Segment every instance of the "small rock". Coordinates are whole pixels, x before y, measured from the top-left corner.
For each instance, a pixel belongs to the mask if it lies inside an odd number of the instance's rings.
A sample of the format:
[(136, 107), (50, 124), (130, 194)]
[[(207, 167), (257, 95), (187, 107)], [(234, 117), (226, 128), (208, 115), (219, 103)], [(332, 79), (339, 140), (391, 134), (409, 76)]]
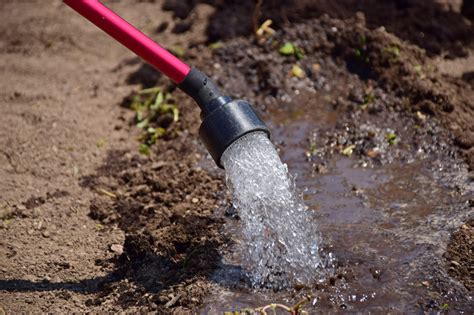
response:
[(199, 199), (197, 198), (192, 198), (191, 202), (195, 204), (199, 202)]
[(115, 254), (120, 255), (123, 253), (123, 245), (119, 244), (113, 244), (110, 246), (110, 250), (115, 253)]
[(367, 156), (371, 158), (374, 158), (378, 156), (379, 154), (379, 152), (375, 150), (370, 150), (367, 152)]
[(28, 235), (30, 235), (34, 234), (34, 230), (32, 229), (28, 229), (27, 232)]
[(312, 65), (312, 69), (314, 73), (315, 71), (315, 73), (320, 71), (321, 67), (320, 64), (316, 63)]
[(167, 165), (169, 163), (162, 161), (157, 161), (159, 162), (154, 162), (151, 167), (154, 171), (155, 170), (162, 168), (162, 167)]
[(49, 231), (46, 230), (42, 232), (42, 236), (46, 238), (49, 238), (50, 236), (50, 235)]
[(431, 284), (427, 281), (422, 281), (421, 284), (426, 287), (427, 287)]
[(61, 283), (62, 281), (62, 279), (58, 276), (57, 275), (55, 276), (51, 279), (51, 282), (56, 283)]
[(420, 111), (417, 111), (416, 114), (417, 119), (422, 122), (425, 122), (427, 120), (427, 116)]
[(179, 292), (176, 296), (172, 297), (170, 301), (165, 304), (165, 307), (168, 308), (172, 307), (178, 300), (181, 296), (181, 295)]
[(452, 260), (451, 262), (450, 260), (450, 264), (453, 266), (460, 266), (460, 263), (456, 261)]

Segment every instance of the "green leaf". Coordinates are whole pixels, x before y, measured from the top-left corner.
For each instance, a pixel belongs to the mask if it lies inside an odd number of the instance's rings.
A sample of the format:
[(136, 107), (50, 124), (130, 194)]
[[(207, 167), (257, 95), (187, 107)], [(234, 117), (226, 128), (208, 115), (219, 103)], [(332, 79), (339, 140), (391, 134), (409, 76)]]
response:
[(153, 94), (158, 93), (161, 89), (158, 87), (151, 87), (153, 88), (144, 89), (138, 92), (138, 94), (142, 94), (140, 95), (147, 94)]
[(295, 50), (294, 54), (297, 59), (300, 60), (304, 57), (304, 53), (302, 49), (298, 47), (295, 46), (294, 49)]
[(156, 129), (156, 133), (155, 133), (157, 137), (160, 137), (165, 135), (166, 133), (166, 129), (162, 128), (163, 127), (159, 127)]
[(445, 303), (441, 305), (440, 308), (442, 310), (448, 310), (449, 309), (449, 305), (446, 303)]
[(151, 109), (155, 110), (159, 108), (159, 106), (163, 103), (164, 97), (163, 91), (162, 93), (161, 91), (157, 93), (154, 103), (150, 106), (150, 110)]
[(150, 147), (148, 145), (144, 144), (140, 144), (139, 147), (139, 153), (146, 155), (149, 155), (150, 153)]
[(295, 46), (290, 42), (286, 42), (281, 48), (280, 46), (279, 53), (286, 56), (294, 55), (295, 53)]
[(216, 41), (218, 42), (214, 42), (209, 45), (209, 48), (213, 50), (219, 49), (223, 47), (223, 43), (220, 41)]
[(179, 110), (175, 105), (172, 110), (173, 112), (173, 120), (174, 122), (178, 122), (179, 118)]
[(388, 133), (386, 136), (386, 138), (389, 144), (391, 145), (395, 144), (397, 139), (397, 135), (393, 133)]
[(360, 49), (357, 49), (357, 47), (354, 51), (355, 56), (358, 58), (360, 58), (362, 54)]
[(144, 119), (138, 123), (137, 124), (136, 126), (141, 129), (143, 129), (147, 127), (149, 123), (149, 119), (147, 118)]
[(105, 139), (99, 139), (96, 143), (97, 148), (101, 148), (105, 146), (107, 142)]
[(150, 127), (148, 127), (147, 132), (147, 133), (152, 134), (154, 134), (156, 132), (156, 128)]

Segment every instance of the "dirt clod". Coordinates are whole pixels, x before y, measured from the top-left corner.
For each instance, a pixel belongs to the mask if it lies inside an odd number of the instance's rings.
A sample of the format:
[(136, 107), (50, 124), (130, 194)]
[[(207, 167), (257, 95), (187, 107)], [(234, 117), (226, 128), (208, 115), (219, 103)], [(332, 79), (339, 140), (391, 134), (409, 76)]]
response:
[(474, 243), (474, 220), (472, 220), (464, 224), (456, 231), (455, 231), (451, 237), (445, 257), (448, 261), (450, 275), (463, 282), (467, 289), (471, 291), (474, 290), (474, 281), (472, 277), (472, 267), (474, 264), (474, 255), (472, 246)]

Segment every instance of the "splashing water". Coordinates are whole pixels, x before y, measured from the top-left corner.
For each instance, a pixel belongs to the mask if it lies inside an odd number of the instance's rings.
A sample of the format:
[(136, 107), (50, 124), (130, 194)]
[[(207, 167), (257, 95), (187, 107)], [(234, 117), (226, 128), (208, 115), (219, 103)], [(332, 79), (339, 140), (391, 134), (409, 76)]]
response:
[(242, 235), (243, 241), (241, 251), (243, 266), (247, 271), (253, 286), (262, 286), (279, 289), (293, 285), (297, 283), (308, 284), (317, 279), (320, 269), (323, 264), (319, 253), (320, 237), (311, 211), (305, 206), (301, 197), (296, 192), (294, 183), (288, 175), (287, 165), (282, 163), (273, 145), (263, 132), (253, 132), (239, 139), (226, 150), (221, 159), (226, 172), (227, 184), (233, 193), (233, 203), (239, 213), (243, 227)]

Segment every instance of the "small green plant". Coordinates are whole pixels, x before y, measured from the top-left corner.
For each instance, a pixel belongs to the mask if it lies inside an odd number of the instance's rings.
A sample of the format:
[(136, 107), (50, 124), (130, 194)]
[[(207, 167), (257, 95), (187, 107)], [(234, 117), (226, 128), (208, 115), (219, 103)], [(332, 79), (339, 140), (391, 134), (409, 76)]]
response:
[(389, 55), (391, 59), (397, 59), (400, 55), (400, 48), (396, 45), (389, 45), (382, 50)]
[(96, 147), (98, 148), (102, 148), (103, 147), (107, 144), (107, 140), (103, 139), (99, 139), (96, 143)]
[(354, 56), (357, 57), (355, 58), (363, 61), (366, 63), (370, 62), (369, 61), (369, 58), (367, 54), (367, 40), (365, 36), (366, 35), (360, 35), (358, 39), (358, 44), (356, 48), (354, 48)]
[(415, 72), (416, 72), (420, 79), (425, 79), (426, 77), (425, 69), (426, 70), (428, 69), (420, 64), (415, 64), (413, 68)]
[(375, 97), (373, 93), (372, 94), (372, 89), (368, 89), (364, 97), (364, 101), (362, 105), (361, 104), (361, 109), (365, 110), (367, 107), (375, 101)]
[(146, 155), (150, 154), (150, 146), (156, 143), (159, 138), (167, 135), (170, 125), (179, 121), (179, 111), (176, 105), (172, 102), (170, 93), (163, 92), (158, 86), (154, 88), (146, 89), (138, 92), (133, 98), (130, 107), (136, 114), (136, 126), (144, 131), (140, 137), (141, 143), (139, 147), (139, 152)]
[(304, 51), (300, 48), (298, 47), (294, 44), (290, 42), (286, 42), (284, 45), (279, 48), (279, 53), (284, 56), (294, 56), (299, 60), (303, 58), (304, 56)]
[(396, 144), (397, 140), (397, 135), (394, 133), (389, 133), (386, 135), (386, 139), (389, 144), (392, 145)]
[(222, 48), (224, 45), (221, 41), (218, 41), (211, 43), (208, 47), (213, 50), (217, 50)]
[(267, 37), (269, 37), (275, 34), (276, 31), (272, 28), (270, 27), (272, 24), (273, 23), (271, 19), (267, 19), (259, 26), (255, 32), (256, 37), (259, 39), (264, 39)]
[(440, 306), (440, 310), (447, 311), (449, 309), (449, 305), (446, 303), (445, 303)]

